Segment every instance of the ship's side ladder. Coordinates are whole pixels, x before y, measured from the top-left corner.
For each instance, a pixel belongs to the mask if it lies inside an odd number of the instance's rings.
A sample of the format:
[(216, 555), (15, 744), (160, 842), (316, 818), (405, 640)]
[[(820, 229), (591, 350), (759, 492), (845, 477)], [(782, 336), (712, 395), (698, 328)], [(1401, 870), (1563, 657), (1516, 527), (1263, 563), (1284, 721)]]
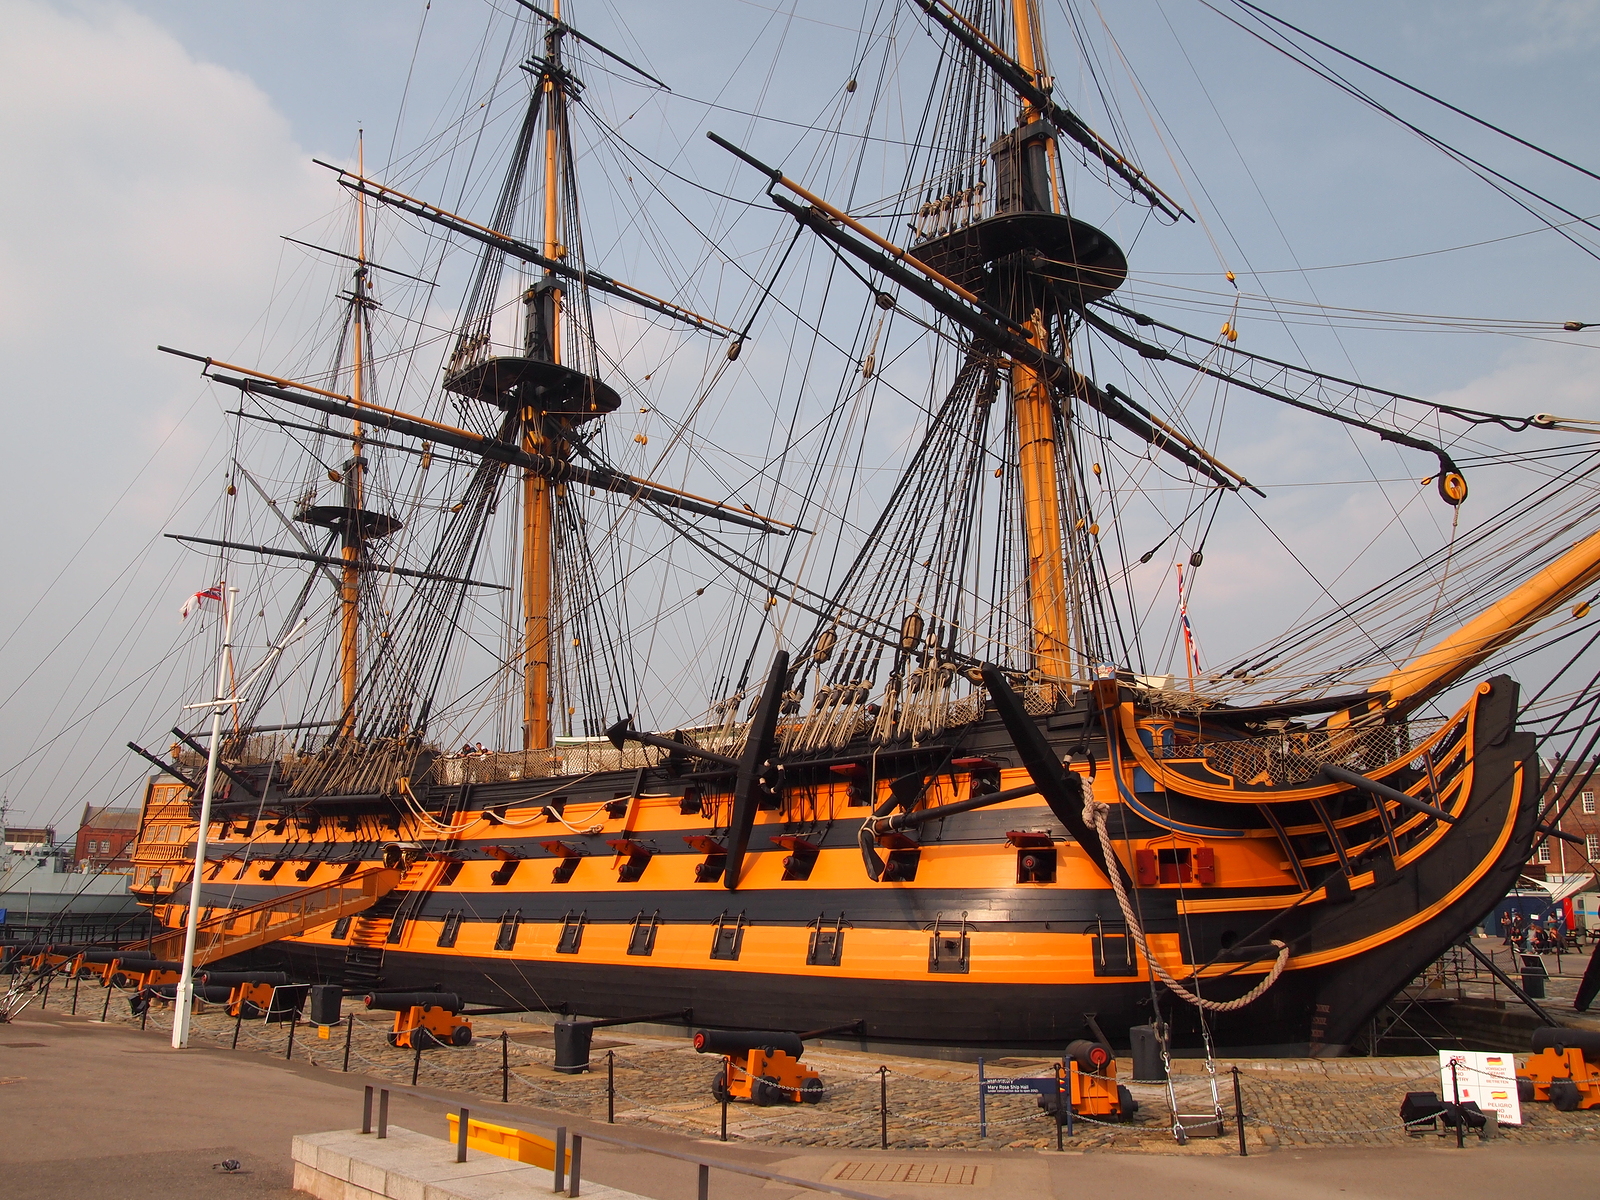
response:
[[(372, 909), (400, 883), (403, 871), (385, 867), (371, 867), (330, 882), (298, 890), (245, 908), (226, 910), (198, 924), (194, 963), (199, 967)], [(182, 957), (185, 931), (177, 927), (135, 943), (124, 949), (152, 951), (158, 959), (172, 960)]]

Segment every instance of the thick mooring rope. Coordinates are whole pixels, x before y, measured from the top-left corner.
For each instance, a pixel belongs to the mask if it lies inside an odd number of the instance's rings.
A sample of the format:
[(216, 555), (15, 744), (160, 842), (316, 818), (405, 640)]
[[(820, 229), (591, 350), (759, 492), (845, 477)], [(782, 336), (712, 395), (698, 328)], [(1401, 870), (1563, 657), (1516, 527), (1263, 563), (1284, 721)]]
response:
[(1109, 805), (1091, 798), (1086, 798), (1082, 815), (1085, 823), (1097, 831), (1116, 898), (1135, 943), (1156, 975), (1179, 997), (1204, 1010), (1218, 1012), (1234, 1011), (1246, 1007), (1268, 991), (1277, 981), (1286, 967), (1290, 953), (1289, 945), (1277, 939), (1270, 939), (1278, 951), (1277, 958), (1267, 976), (1255, 987), (1240, 997), (1227, 1001), (1208, 1000), (1190, 991), (1177, 981), (1149, 950), (1143, 930), (1127, 894), (1106, 822)]

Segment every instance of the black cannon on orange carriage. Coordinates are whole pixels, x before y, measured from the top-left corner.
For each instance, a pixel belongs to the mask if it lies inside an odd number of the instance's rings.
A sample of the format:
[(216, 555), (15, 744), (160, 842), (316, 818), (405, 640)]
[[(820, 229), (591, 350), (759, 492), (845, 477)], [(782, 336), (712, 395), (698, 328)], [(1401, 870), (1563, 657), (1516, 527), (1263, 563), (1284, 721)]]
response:
[(364, 1002), (368, 1009), (395, 1012), (394, 1026), (388, 1036), (390, 1046), (424, 1049), (443, 1045), (466, 1046), (472, 1042), (471, 1022), (459, 1015), (463, 1006), (458, 996), (441, 992), (382, 992), (365, 995)]
[(823, 1098), (824, 1087), (817, 1073), (799, 1062), (805, 1047), (799, 1034), (783, 1031), (730, 1031), (701, 1029), (694, 1034), (693, 1043), (696, 1052), (722, 1054), (725, 1060), (712, 1082), (712, 1092), (719, 1102), (725, 1099), (747, 1099), (763, 1107), (785, 1102), (817, 1104)]

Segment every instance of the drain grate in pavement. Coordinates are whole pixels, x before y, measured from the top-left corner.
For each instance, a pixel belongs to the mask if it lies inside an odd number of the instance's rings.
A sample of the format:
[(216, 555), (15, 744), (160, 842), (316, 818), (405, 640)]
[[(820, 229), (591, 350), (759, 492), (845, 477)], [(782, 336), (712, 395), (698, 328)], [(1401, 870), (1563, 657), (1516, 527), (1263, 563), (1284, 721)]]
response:
[(827, 1173), (827, 1178), (833, 1181), (870, 1182), (904, 1184), (960, 1185), (976, 1185), (979, 1181), (979, 1166), (944, 1162), (864, 1161), (840, 1163)]

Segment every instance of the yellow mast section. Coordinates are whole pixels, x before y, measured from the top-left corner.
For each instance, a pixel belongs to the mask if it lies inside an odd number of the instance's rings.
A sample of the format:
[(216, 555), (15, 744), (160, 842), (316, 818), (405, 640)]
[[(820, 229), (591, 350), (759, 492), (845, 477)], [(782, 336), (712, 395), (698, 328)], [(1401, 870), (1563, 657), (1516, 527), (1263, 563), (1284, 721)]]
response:
[[(1035, 666), (1046, 679), (1067, 680), (1071, 678), (1069, 621), (1055, 435), (1054, 402), (1046, 379), (1032, 368), (1013, 359), (1011, 370), (1011, 389), (1019, 439), (1019, 473), (1028, 559), (1029, 594)], [(1037, 43), (1039, 32), (1035, 0), (1012, 0), (1018, 62), (1036, 81), (1045, 73)], [(1042, 314), (1036, 309), (1026, 320), (1031, 343), (1046, 349), (1046, 333)], [(1041, 112), (1031, 102), (1025, 103), (1018, 133), (1041, 120)], [(1054, 141), (1048, 140), (1052, 181), (1050, 195), (1053, 206), (1060, 206), (1054, 187)]]
[[(551, 617), (555, 584), (554, 505), (557, 485), (525, 469), (523, 476), (523, 538), (524, 692), (523, 749), (540, 749), (553, 745), (551, 714)], [(544, 177), (544, 253), (557, 261), (566, 255), (560, 239), (560, 192), (563, 107), (555, 79), (547, 77), (544, 83), (546, 122)], [(530, 406), (523, 410), (525, 451), (554, 455), (560, 447), (550, 446), (542, 428), (541, 412)], [(553, 362), (561, 361), (562, 289), (552, 286), (548, 292), (550, 313), (547, 343)], [(552, 15), (560, 21), (560, 0), (553, 0)], [(555, 284), (554, 278), (546, 276), (545, 285)]]
[(1583, 540), (1467, 624), (1418, 657), (1371, 685), (1371, 693), (1388, 693), (1385, 709), (1409, 711), (1443, 690), (1538, 621), (1600, 579), (1600, 531)]
[[(364, 529), (362, 524), (364, 459), (362, 453), (363, 425), (358, 419), (352, 422), (352, 450), (344, 481), (347, 515), (342, 539), (340, 668), (342, 707), (340, 738), (348, 738), (354, 733), (359, 647), (359, 556)], [(364, 317), (366, 281), (366, 226), (364, 197), (358, 195), (358, 266), (355, 274), (352, 304), (353, 356), (352, 397), (357, 406), (362, 404), (364, 393)], [(358, 169), (364, 177), (364, 134), (358, 134)]]

